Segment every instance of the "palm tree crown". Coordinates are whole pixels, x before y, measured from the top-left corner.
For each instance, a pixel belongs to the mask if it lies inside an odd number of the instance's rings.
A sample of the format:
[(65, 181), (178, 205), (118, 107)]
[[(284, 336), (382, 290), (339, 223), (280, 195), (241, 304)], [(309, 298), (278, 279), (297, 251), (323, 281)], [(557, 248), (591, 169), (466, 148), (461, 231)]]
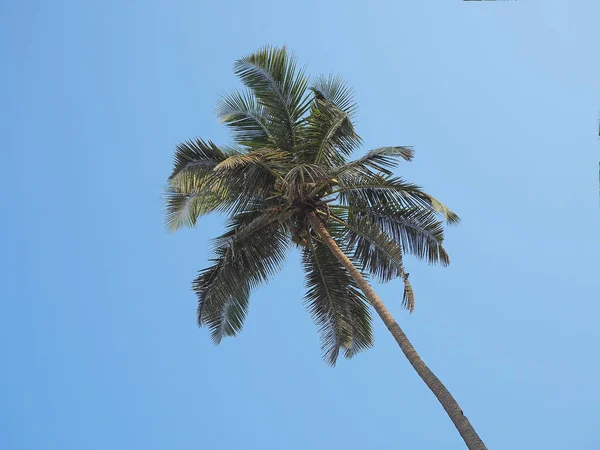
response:
[(300, 248), (306, 277), (305, 302), (319, 329), (324, 359), (333, 366), (341, 350), (347, 358), (373, 345), (371, 318), (367, 300), (346, 269), (329, 250), (311, 224), (311, 216), (319, 219), (339, 246), (363, 274), (383, 283), (399, 277), (405, 284), (403, 304), (411, 312), (414, 307), (414, 296), (403, 266), (402, 255), (408, 253), (432, 263), (449, 264), (449, 258), (443, 246), (444, 222), (457, 223), (459, 217), (419, 187), (393, 175), (392, 171), (400, 160), (412, 161), (413, 149), (400, 146), (377, 148), (354, 160), (349, 157), (362, 144), (352, 122), (356, 110), (351, 91), (338, 76), (320, 77), (310, 82), (286, 49), (266, 47), (236, 62), (233, 68), (247, 90), (226, 95), (218, 104), (218, 116), (233, 132), (235, 146), (224, 147), (199, 139), (190, 140), (177, 146), (166, 194), (167, 226), (172, 232), (183, 226), (195, 226), (199, 216), (212, 212), (224, 212), (227, 217), (227, 230), (214, 240), (214, 255), (210, 266), (200, 272), (192, 286), (198, 297), (197, 317), (199, 325), (208, 327), (215, 343), (240, 331), (246, 316), (251, 292), (281, 269), (289, 251), (294, 245)]

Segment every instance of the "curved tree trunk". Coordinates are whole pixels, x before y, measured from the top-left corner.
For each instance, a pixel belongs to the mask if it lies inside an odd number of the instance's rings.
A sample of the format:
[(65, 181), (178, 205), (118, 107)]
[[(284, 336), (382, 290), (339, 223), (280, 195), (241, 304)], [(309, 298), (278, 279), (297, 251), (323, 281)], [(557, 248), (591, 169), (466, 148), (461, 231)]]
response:
[(336, 257), (344, 266), (377, 312), (393, 336), (414, 369), (440, 402), (454, 424), (467, 446), (471, 450), (488, 450), (482, 441), (456, 401), (448, 390), (423, 361), (400, 327), (386, 307), (356, 267), (340, 248), (328, 232), (325, 226), (313, 212), (309, 217), (312, 225), (328, 247)]

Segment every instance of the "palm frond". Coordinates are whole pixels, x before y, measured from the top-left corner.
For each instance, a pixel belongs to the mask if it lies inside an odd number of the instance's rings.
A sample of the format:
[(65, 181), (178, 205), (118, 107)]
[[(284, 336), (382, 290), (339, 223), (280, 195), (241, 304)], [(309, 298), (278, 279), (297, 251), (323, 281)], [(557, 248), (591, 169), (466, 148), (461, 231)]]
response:
[(265, 148), (260, 148), (247, 153), (241, 153), (233, 154), (213, 168), (211, 183), (223, 185), (223, 189), (228, 191), (231, 202), (232, 212), (245, 210), (247, 203), (257, 198), (267, 198), (273, 195), (276, 182), (282, 180), (282, 174), (288, 170), (289, 158), (287, 153), (277, 149)]
[(332, 75), (326, 76), (322, 75), (317, 78), (310, 88), (315, 95), (315, 100), (325, 100), (334, 105), (346, 114), (351, 119), (352, 119), (357, 110), (357, 105), (354, 100), (354, 92), (344, 81), (339, 75)]
[(211, 266), (200, 272), (193, 284), (193, 288), (198, 297), (198, 325), (209, 327), (213, 341), (218, 344), (224, 336), (233, 336), (240, 331), (246, 316), (250, 293), (280, 270), (284, 263), (289, 247), (289, 237), (284, 226), (279, 222), (279, 216), (271, 211), (254, 210), (233, 216), (230, 220), (227, 232), (215, 240), (215, 257)]
[(281, 166), (290, 159), (288, 153), (275, 148), (260, 148), (248, 153), (239, 153), (231, 156), (224, 160), (214, 167), (214, 171), (225, 177), (239, 177), (250, 165), (261, 165), (269, 171), (277, 178), (282, 178), (280, 173), (286, 170)]
[(348, 175), (369, 176), (373, 176), (379, 173), (389, 176), (393, 175), (390, 169), (396, 168), (399, 157), (407, 161), (412, 161), (415, 152), (410, 147), (396, 146), (394, 147), (383, 147), (372, 150), (363, 156), (353, 161), (333, 169), (333, 173), (337, 175), (344, 174)]
[(366, 216), (353, 217), (350, 213), (352, 220), (344, 220), (342, 216), (347, 215), (347, 211), (337, 212), (333, 218), (342, 224), (344, 230), (345, 244), (348, 251), (352, 253), (352, 259), (360, 269), (367, 272), (381, 282), (387, 282), (399, 277), (403, 279), (404, 287), (402, 306), (412, 313), (415, 305), (414, 294), (403, 266), (402, 249), (399, 243), (386, 234)]
[(355, 205), (352, 207), (352, 213), (348, 215), (350, 224), (354, 220), (360, 221), (362, 217), (366, 217), (369, 221), (378, 226), (380, 230), (397, 242), (401, 244), (403, 251), (411, 254), (420, 259), (425, 259), (431, 264), (440, 263), (447, 266), (450, 261), (448, 254), (443, 246), (444, 234), (443, 222), (439, 221), (433, 210), (422, 208), (395, 208), (383, 204), (375, 207), (359, 207)]
[(346, 159), (361, 143), (361, 139), (356, 133), (353, 125), (347, 113), (328, 101), (317, 99), (311, 109), (311, 114), (307, 117), (303, 133), (302, 160), (330, 167), (338, 166), (345, 163)]
[(253, 148), (267, 147), (275, 143), (277, 136), (273, 135), (272, 130), (269, 130), (270, 120), (265, 110), (264, 106), (260, 105), (251, 92), (246, 91), (244, 92), (236, 92), (223, 96), (217, 105), (217, 115), (222, 123), (228, 126), (232, 131), (237, 142), (243, 145)]
[(170, 232), (174, 232), (182, 227), (196, 227), (198, 217), (214, 211), (224, 204), (224, 199), (215, 191), (206, 190), (189, 193), (182, 193), (171, 187), (167, 187), (165, 191), (165, 225)]
[(375, 174), (349, 175), (338, 175), (338, 188), (333, 193), (339, 193), (340, 201), (344, 204), (364, 204), (374, 207), (380, 205), (389, 205), (393, 207), (410, 208), (425, 208), (442, 215), (448, 224), (457, 224), (460, 220), (456, 214), (432, 196), (424, 192), (420, 186), (407, 182), (399, 177), (392, 177), (385, 175)]
[(340, 202), (345, 205), (360, 204), (374, 207), (381, 204), (388, 205), (398, 205), (404, 207), (422, 207), (429, 208), (430, 206), (425, 194), (419, 186), (407, 182), (401, 178), (397, 177), (391, 177), (380, 175), (359, 176), (346, 174), (338, 177), (338, 188), (332, 192), (339, 195)]
[(228, 268), (226, 252), (213, 260), (214, 264), (201, 272), (191, 285), (198, 298), (197, 318), (199, 326), (208, 326), (213, 342), (217, 345), (221, 342), (222, 338), (228, 336), (235, 336), (241, 330), (247, 314), (249, 304), (250, 290), (248, 284), (238, 280), (236, 284), (227, 286), (227, 290), (224, 289), (225, 279), (234, 279), (231, 272)]
[(192, 227), (196, 225), (198, 217), (228, 206), (233, 198), (238, 197), (227, 184), (227, 180), (214, 176), (214, 168), (231, 157), (232, 151), (226, 151), (209, 141), (207, 142), (200, 139), (196, 139), (179, 144), (176, 148), (173, 170), (169, 178), (169, 183), (165, 190), (165, 202), (166, 224), (168, 230), (173, 232), (182, 227)]
[(305, 298), (305, 303), (318, 328), (321, 338), (321, 344), (324, 360), (331, 365), (335, 365), (341, 348), (344, 350), (344, 356), (350, 358), (359, 352), (372, 346), (373, 339), (372, 334), (370, 313), (364, 296), (345, 269), (326, 246), (312, 237), (303, 251), (303, 266), (307, 276), (306, 280), (307, 292)]
[(275, 124), (280, 123), (285, 125), (281, 135), (286, 143), (285, 149), (289, 150), (293, 149), (296, 143), (296, 129), (300, 120), (308, 108), (309, 103), (306, 94), (308, 83), (303, 70), (297, 70), (295, 57), (289, 55), (285, 48), (264, 47), (256, 52), (237, 61), (234, 66), (234, 72), (256, 97), (259, 103), (265, 108)]
[(443, 215), (446, 221), (450, 225), (456, 225), (461, 222), (459, 216), (431, 195), (424, 193), (424, 196), (433, 209), (435, 211)]
[(353, 251), (353, 259), (356, 260), (361, 268), (373, 276), (377, 281), (384, 282), (403, 276), (404, 272), (402, 257), (402, 249), (399, 244), (382, 231), (375, 223), (371, 222), (368, 217), (363, 216), (358, 218), (344, 223), (347, 229), (345, 238), (346, 246)]
[(191, 192), (198, 189), (205, 176), (211, 172), (214, 167), (222, 161), (226, 159), (229, 155), (216, 145), (210, 141), (206, 141), (197, 138), (178, 144), (176, 147), (172, 172), (169, 178), (169, 184), (175, 188), (182, 192)]
[(402, 303), (402, 306), (406, 309), (411, 313), (414, 311), (415, 305), (415, 301), (414, 292), (408, 278), (408, 273), (403, 274), (404, 290)]

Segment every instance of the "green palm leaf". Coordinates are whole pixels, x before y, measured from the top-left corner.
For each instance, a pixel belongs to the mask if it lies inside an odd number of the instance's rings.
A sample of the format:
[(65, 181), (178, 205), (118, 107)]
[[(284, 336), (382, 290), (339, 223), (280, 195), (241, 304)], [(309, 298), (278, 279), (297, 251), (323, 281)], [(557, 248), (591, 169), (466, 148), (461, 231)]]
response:
[(414, 151), (409, 147), (397, 146), (395, 147), (382, 147), (370, 151), (362, 157), (334, 169), (333, 172), (336, 176), (343, 175), (350, 175), (372, 177), (381, 174), (391, 176), (392, 174), (391, 170), (397, 166), (399, 157), (410, 162), (414, 156)]
[(415, 304), (414, 293), (408, 280), (408, 276), (403, 267), (402, 249), (400, 245), (386, 234), (366, 217), (361, 217), (352, 221), (345, 221), (338, 216), (334, 218), (342, 224), (342, 228), (345, 232), (345, 244), (357, 266), (374, 277), (377, 281), (386, 282), (401, 277), (404, 283), (404, 290), (402, 306), (413, 313)]
[(308, 245), (304, 248), (302, 260), (306, 276), (307, 292), (305, 298), (305, 303), (319, 330), (321, 337), (321, 344), (324, 360), (331, 365), (335, 365), (341, 348), (344, 350), (344, 356), (350, 358), (359, 352), (372, 346), (371, 316), (364, 296), (345, 269), (324, 244), (314, 239), (309, 239)]
[(357, 105), (354, 100), (354, 92), (344, 81), (339, 75), (332, 75), (326, 76), (322, 75), (317, 78), (310, 88), (315, 95), (315, 100), (324, 100), (334, 105), (346, 114), (351, 120), (357, 111)]
[(411, 208), (431, 210), (442, 215), (449, 224), (457, 224), (460, 220), (458, 216), (436, 199), (423, 191), (421, 187), (403, 180), (402, 178), (376, 174), (377, 175), (339, 175), (338, 188), (333, 192), (339, 194), (341, 203), (347, 205), (355, 203), (375, 207), (382, 205), (395, 205), (405, 208)]
[(378, 282), (388, 282), (396, 278), (403, 276), (404, 272), (402, 257), (402, 248), (367, 217), (362, 217), (345, 223), (347, 231), (346, 236), (346, 244), (349, 249), (353, 249), (353, 257), (359, 263), (360, 267), (374, 277)]
[(265, 211), (257, 209), (244, 213), (238, 214), (230, 219), (227, 232), (215, 240), (215, 255), (212, 266), (200, 272), (193, 284), (193, 288), (198, 296), (198, 322), (199, 326), (208, 325), (213, 340), (217, 345), (224, 336), (233, 336), (240, 331), (246, 316), (250, 293), (280, 270), (289, 251), (289, 237), (284, 226), (279, 221), (279, 214), (269, 209)]
[(206, 176), (210, 174), (215, 166), (227, 158), (230, 155), (224, 151), (212, 142), (199, 139), (194, 139), (178, 144), (175, 153), (172, 173), (169, 177), (169, 185), (181, 192), (191, 192), (197, 190), (203, 182)]
[(260, 105), (257, 100), (251, 93), (247, 92), (235, 92), (224, 96), (219, 102), (217, 106), (217, 115), (222, 123), (226, 124), (233, 131), (236, 141), (242, 145), (257, 148), (270, 146), (274, 144), (277, 137), (269, 128), (271, 124), (264, 106)]
[(425, 194), (419, 186), (409, 183), (398, 177), (390, 177), (383, 175), (374, 175), (364, 176), (348, 175), (344, 174), (339, 176), (338, 181), (338, 188), (332, 192), (339, 195), (340, 204), (347, 205), (358, 204), (373, 207), (383, 204), (390, 205), (400, 205), (404, 207), (430, 208), (431, 206), (425, 197)]
[(330, 167), (336, 166), (345, 163), (346, 158), (360, 145), (361, 139), (355, 132), (354, 127), (347, 113), (339, 108), (334, 104), (325, 100), (316, 99), (312, 108), (310, 116), (306, 119), (306, 123), (303, 135), (304, 139), (302, 148), (303, 160)]
[(266, 47), (250, 55), (237, 61), (234, 66), (234, 71), (241, 80), (252, 92), (258, 101), (267, 111), (274, 125), (282, 124), (282, 127), (278, 129), (279, 135), (286, 144), (284, 148), (291, 151), (296, 144), (297, 127), (309, 104), (306, 94), (308, 82), (302, 70), (297, 70), (295, 57), (289, 55), (285, 48), (281, 49)]
[(218, 192), (204, 192), (200, 191), (189, 193), (181, 193), (172, 188), (167, 188), (165, 194), (165, 203), (166, 227), (171, 233), (182, 227), (192, 227), (197, 224), (197, 220), (200, 216), (205, 215), (216, 210), (225, 203), (224, 199), (220, 196)]
[(450, 225), (456, 225), (460, 223), (460, 219), (458, 215), (452, 211), (439, 201), (435, 198), (429, 194), (423, 193), (424, 198), (426, 198), (428, 202), (431, 206), (433, 210), (443, 215), (446, 221)]
[(439, 221), (437, 217), (433, 211), (421, 208), (395, 208), (384, 205), (380, 205), (372, 208), (354, 208), (354, 214), (349, 214), (349, 222), (352, 223), (352, 219), (359, 221), (366, 217), (371, 222), (377, 225), (381, 231), (392, 238), (395, 242), (400, 243), (404, 252), (412, 254), (418, 258), (427, 260), (431, 264), (440, 263), (447, 266), (450, 261), (448, 254), (443, 246), (444, 234), (443, 222)]
[(281, 174), (286, 172), (289, 167), (289, 153), (273, 148), (260, 148), (247, 153), (240, 153), (232, 155), (215, 166), (213, 170), (223, 177), (229, 178), (230, 177), (238, 178), (244, 175), (248, 168), (254, 165), (261, 166), (271, 174), (274, 178), (282, 178)]

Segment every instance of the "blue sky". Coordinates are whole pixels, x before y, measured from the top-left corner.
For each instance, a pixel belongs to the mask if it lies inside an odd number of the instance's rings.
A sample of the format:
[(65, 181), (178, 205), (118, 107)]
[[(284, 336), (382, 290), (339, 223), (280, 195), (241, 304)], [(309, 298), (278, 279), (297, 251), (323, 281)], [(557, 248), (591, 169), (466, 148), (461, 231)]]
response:
[(438, 403), (410, 367), (383, 326), (376, 320), (376, 347), (332, 369), (321, 361), (317, 332), (302, 304), (303, 280), (296, 254), (274, 282), (254, 294), (248, 320), (241, 335), (214, 348), (206, 331), (195, 326), (195, 300), (189, 283), (209, 257), (209, 238), (220, 230), (220, 218), (202, 219), (199, 228), (169, 235), (163, 228), (161, 194), (176, 142), (198, 135), (225, 144), (231, 139), (212, 113), (219, 94), (240, 86), (231, 71), (234, 60), (265, 44), (288, 45), (313, 74), (337, 72), (355, 87), (359, 104), (358, 129), (368, 149), (384, 145), (415, 145), (417, 160), (399, 173), (424, 187), (458, 212), (464, 222), (448, 231), (449, 269), (407, 260), (418, 304), (412, 317), (402, 311), (400, 283), (375, 287), (430, 366), (447, 384), (490, 449), (599, 449), (600, 390), (598, 272), (600, 206), (598, 191), (600, 68), (598, 54), (600, 5), (599, 1), (533, 0), (518, 2), (407, 1), (341, 2), (217, 2), (149, 1), (2, 2), (0, 6), (1, 104), (2, 149), (0, 155), (2, 202), (0, 351), (0, 448), (15, 450), (193, 449), (464, 449), (463, 443)]

